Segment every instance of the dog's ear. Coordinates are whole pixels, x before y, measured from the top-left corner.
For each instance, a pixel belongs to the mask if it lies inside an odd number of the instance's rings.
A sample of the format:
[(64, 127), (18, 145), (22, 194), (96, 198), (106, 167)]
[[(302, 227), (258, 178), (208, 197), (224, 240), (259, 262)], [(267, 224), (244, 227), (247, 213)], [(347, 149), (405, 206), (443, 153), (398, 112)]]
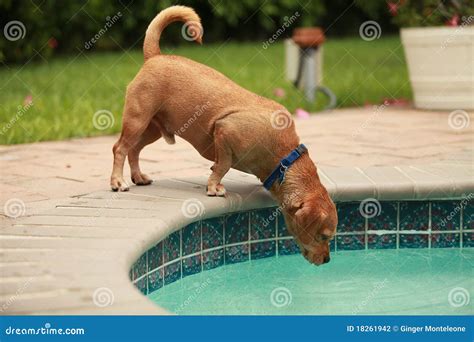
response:
[(303, 202), (300, 207), (296, 210), (294, 215), (294, 219), (298, 227), (305, 230), (310, 228), (310, 226), (313, 230), (315, 226), (318, 230), (326, 220), (328, 216), (328, 214), (320, 208), (311, 204), (311, 202)]

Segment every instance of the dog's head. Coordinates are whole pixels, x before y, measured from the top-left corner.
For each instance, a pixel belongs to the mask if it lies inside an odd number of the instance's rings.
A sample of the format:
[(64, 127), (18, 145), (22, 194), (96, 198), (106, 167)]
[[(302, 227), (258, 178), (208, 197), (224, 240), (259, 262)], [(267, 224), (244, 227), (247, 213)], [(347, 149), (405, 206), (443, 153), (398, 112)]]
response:
[(333, 202), (327, 194), (305, 195), (300, 201), (293, 202), (294, 206), (284, 210), (286, 222), (290, 233), (294, 236), (296, 241), (300, 247), (303, 255), (308, 261), (316, 265), (320, 265), (329, 262), (330, 258), (330, 250), (329, 245), (335, 234), (338, 221), (336, 208)]

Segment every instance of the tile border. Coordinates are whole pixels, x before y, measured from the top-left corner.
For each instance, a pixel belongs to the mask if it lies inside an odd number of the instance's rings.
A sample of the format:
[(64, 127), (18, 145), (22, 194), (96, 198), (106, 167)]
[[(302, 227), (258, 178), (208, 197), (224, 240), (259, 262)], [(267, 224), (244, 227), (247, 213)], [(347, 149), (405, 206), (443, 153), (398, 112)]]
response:
[[(147, 265), (152, 261), (149, 256), (155, 247), (150, 248), (135, 262), (130, 271), (131, 280), (145, 295), (150, 293), (150, 283), (159, 289), (186, 276), (206, 271), (205, 264), (211, 264), (215, 267), (269, 257), (277, 257), (300, 253), (293, 239), (282, 226), (281, 213), (277, 206), (234, 212), (192, 222), (168, 235), (156, 245), (166, 245), (168, 239), (175, 239), (179, 236), (179, 257), (170, 259), (164, 247), (160, 259), (164, 261), (152, 270)], [(471, 248), (473, 241), (464, 241), (463, 237), (467, 237), (474, 232), (463, 219), (465, 207), (474, 205), (468, 200), (445, 200), (441, 201), (377, 201), (379, 211), (376, 215), (363, 213), (361, 207), (364, 201), (340, 202), (336, 204), (340, 216), (337, 234), (331, 245), (331, 251), (338, 252), (349, 250), (423, 248)], [(433, 215), (441, 211), (432, 211), (433, 203), (441, 207), (445, 205), (455, 209), (445, 218), (436, 216), (437, 223), (451, 220), (459, 222), (459, 229), (432, 229)], [(183, 256), (184, 230), (196, 225), (200, 227), (199, 242), (200, 250)], [(207, 237), (203, 231), (203, 226), (215, 228), (215, 224), (219, 225), (214, 231), (222, 231), (222, 243), (208, 248), (202, 247), (213, 245), (207, 242)], [(239, 235), (247, 237), (234, 242), (232, 234), (236, 229), (228, 225), (237, 222), (239, 230), (245, 227), (246, 231)], [(260, 234), (271, 237), (258, 239), (252, 233), (252, 221), (259, 221)], [(178, 273), (168, 277), (173, 281), (166, 282), (166, 269), (177, 262), (181, 266), (175, 268)], [(197, 261), (197, 267), (187, 272), (183, 272), (183, 264), (192, 258)], [(155, 277), (148, 281), (149, 275), (157, 272), (164, 274), (161, 278), (161, 284), (156, 284)], [(350, 225), (359, 221), (363, 222), (362, 228), (353, 229)], [(204, 260), (204, 256), (216, 255), (216, 260)], [(402, 224), (405, 219), (410, 222), (408, 226)], [(146, 267), (142, 265), (144, 259), (147, 263)], [(384, 213), (383, 208), (388, 209), (388, 213)], [(229, 216), (237, 219), (228, 220)], [(147, 271), (140, 274), (140, 270)], [(243, 227), (240, 222), (246, 223)]]

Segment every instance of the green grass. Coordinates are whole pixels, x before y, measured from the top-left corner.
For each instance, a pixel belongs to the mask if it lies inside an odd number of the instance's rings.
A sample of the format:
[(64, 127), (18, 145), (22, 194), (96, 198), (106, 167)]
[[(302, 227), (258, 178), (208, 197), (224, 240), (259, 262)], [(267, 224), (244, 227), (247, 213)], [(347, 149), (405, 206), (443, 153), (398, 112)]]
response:
[[(120, 121), (125, 89), (141, 66), (143, 58), (141, 50), (128, 52), (94, 53), (57, 58), (47, 62), (30, 63), (25, 66), (6, 67), (0, 68), (0, 144), (10, 144), (108, 134), (120, 131)], [(323, 84), (331, 89), (338, 96), (338, 107), (347, 107), (363, 105), (367, 103), (381, 103), (385, 97), (412, 98), (402, 46), (398, 37), (390, 37), (368, 42), (358, 38), (330, 40), (324, 45), (324, 75)], [(325, 98), (318, 98), (319, 104), (310, 104), (305, 101), (302, 93), (284, 79), (284, 48), (282, 43), (275, 43), (265, 50), (260, 43), (229, 43), (223, 44), (214, 44), (199, 46), (190, 43), (175, 49), (168, 49), (163, 52), (185, 56), (215, 68), (243, 86), (259, 94), (279, 101), (291, 111), (299, 107), (313, 111), (324, 107)], [(92, 119), (94, 113), (102, 109), (110, 110), (115, 116), (115, 125), (105, 130), (99, 130), (94, 127)], [(33, 97), (33, 105), (27, 110), (20, 110), (28, 93)], [(278, 100), (273, 94), (275, 87), (286, 89), (286, 97)]]

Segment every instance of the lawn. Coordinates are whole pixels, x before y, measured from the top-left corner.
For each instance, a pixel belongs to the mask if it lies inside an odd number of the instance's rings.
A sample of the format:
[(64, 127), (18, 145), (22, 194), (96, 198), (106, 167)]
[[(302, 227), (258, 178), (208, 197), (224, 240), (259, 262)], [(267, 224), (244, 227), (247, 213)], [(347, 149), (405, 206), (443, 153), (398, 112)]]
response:
[[(120, 120), (126, 86), (140, 68), (143, 58), (141, 50), (133, 50), (128, 52), (90, 53), (55, 58), (47, 62), (36, 62), (21, 66), (0, 67), (0, 144), (10, 144), (108, 134), (120, 131)], [(323, 84), (331, 89), (338, 97), (338, 107), (360, 106), (369, 103), (379, 104), (386, 98), (412, 98), (402, 46), (398, 37), (385, 37), (378, 40), (367, 42), (358, 37), (349, 39), (331, 39), (324, 45), (324, 75)], [(188, 57), (217, 69), (241, 85), (259, 94), (279, 101), (292, 111), (298, 108), (314, 111), (323, 108), (325, 98), (319, 98), (319, 104), (310, 104), (305, 101), (302, 93), (284, 79), (284, 43), (276, 43), (263, 50), (261, 43), (247, 43), (229, 42), (221, 44), (209, 44), (201, 46), (190, 43), (175, 49), (165, 49), (163, 53), (171, 53)], [(116, 122), (107, 130), (100, 130), (94, 127), (92, 118), (95, 112), (103, 109), (112, 112)], [(286, 98), (276, 98), (273, 93), (278, 86), (286, 90)], [(33, 105), (22, 108), (30, 99)]]

